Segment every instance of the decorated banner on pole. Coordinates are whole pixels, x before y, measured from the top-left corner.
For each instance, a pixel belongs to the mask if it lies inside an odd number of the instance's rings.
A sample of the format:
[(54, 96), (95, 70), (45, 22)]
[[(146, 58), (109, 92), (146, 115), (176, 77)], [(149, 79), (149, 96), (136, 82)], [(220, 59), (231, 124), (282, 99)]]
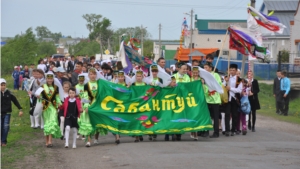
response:
[(90, 117), (91, 123), (94, 128), (102, 128), (116, 134), (133, 135), (160, 134), (181, 134), (187, 132), (193, 132), (206, 130), (210, 130), (213, 128), (210, 117), (201, 82), (197, 81), (188, 83), (179, 83), (177, 87), (171, 88), (164, 88), (149, 86), (132, 86), (128, 88), (99, 79), (98, 82), (98, 94), (95, 103), (89, 107), (88, 113)]

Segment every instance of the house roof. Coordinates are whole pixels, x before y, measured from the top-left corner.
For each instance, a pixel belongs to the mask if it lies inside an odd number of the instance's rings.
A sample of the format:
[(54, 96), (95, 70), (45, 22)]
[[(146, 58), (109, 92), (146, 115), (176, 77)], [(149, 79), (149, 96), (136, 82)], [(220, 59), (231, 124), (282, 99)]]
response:
[[(178, 40), (161, 40), (161, 45), (180, 45), (180, 41)], [(159, 45), (159, 40), (155, 40), (152, 42), (155, 42), (155, 44)]]
[(266, 7), (268, 11), (296, 11), (297, 6), (299, 2), (299, 0), (264, 0), (262, 7), (262, 8)]
[[(178, 54), (179, 50), (177, 50), (175, 56), (174, 54), (174, 59), (176, 60), (185, 61), (189, 61), (189, 56), (188, 56), (190, 52), (190, 49), (188, 48), (184, 48), (183, 50), (182, 48), (181, 54), (178, 58)], [(204, 54), (205, 55), (215, 52), (220, 49), (216, 48), (195, 48), (192, 50), (196, 50)], [(193, 56), (192, 59), (201, 60), (202, 58), (202, 56)]]
[(189, 56), (204, 56), (206, 55), (201, 52), (197, 50), (192, 51), (194, 52), (189, 53)]

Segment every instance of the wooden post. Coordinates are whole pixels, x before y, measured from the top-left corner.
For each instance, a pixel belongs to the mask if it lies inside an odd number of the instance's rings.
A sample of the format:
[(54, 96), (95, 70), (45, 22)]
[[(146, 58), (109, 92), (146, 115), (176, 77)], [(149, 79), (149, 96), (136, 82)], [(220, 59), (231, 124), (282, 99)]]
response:
[(227, 37), (228, 33), (228, 28), (225, 35), (225, 38), (224, 36), (223, 41), (221, 49), (219, 52), (219, 53), (215, 66), (213, 71), (215, 72), (219, 59), (221, 54), (223, 50), (223, 47)]

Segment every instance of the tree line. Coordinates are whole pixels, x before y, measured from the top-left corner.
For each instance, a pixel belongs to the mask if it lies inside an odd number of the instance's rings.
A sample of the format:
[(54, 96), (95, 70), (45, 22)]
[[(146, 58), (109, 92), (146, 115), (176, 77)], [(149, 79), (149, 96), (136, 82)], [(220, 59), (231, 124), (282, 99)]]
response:
[[(81, 17), (86, 21), (86, 27), (89, 32), (89, 37), (85, 39), (78, 39), (81, 41), (74, 45), (62, 44), (69, 49), (69, 54), (74, 55), (94, 55), (97, 53), (103, 53), (107, 49), (113, 54), (118, 51), (122, 35), (125, 34), (128, 39), (131, 37), (139, 39), (144, 39), (143, 46), (145, 56), (152, 57), (153, 43), (150, 39), (151, 35), (146, 29), (139, 26), (123, 28), (121, 28), (114, 30), (111, 27), (111, 20), (98, 14), (86, 14)], [(5, 45), (1, 47), (1, 73), (3, 74), (10, 73), (15, 65), (21, 65), (34, 63), (35, 65), (39, 59), (56, 53), (56, 49), (59, 39), (63, 37), (62, 32), (52, 32), (45, 26), (37, 26), (35, 29), (36, 35), (31, 27), (27, 29), (24, 34), (17, 35), (13, 38), (8, 40)], [(67, 36), (64, 38), (72, 38), (71, 36)]]

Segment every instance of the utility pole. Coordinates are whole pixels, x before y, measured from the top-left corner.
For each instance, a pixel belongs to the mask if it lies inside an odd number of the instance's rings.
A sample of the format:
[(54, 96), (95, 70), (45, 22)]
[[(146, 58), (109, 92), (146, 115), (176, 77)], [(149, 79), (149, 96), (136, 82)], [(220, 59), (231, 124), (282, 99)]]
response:
[(102, 46), (101, 38), (101, 34), (100, 33), (99, 37), (100, 51), (101, 56), (100, 60), (102, 61), (103, 58), (102, 53), (103, 53)]
[(161, 46), (162, 48), (161, 43), (161, 24), (159, 24), (159, 55), (158, 55), (160, 59), (161, 55)]
[[(251, 61), (247, 61), (250, 62), (250, 67), (251, 65), (250, 70), (252, 70), (253, 75), (253, 79), (255, 74), (254, 73), (254, 62), (252, 59)], [(255, 7), (256, 0), (251, 0), (251, 5), (254, 9)]]
[(143, 53), (143, 25), (141, 25), (141, 55), (144, 56)]
[[(192, 44), (193, 30), (193, 9), (192, 9), (190, 14), (191, 18), (190, 31), (190, 55), (192, 52)], [(192, 56), (189, 56), (189, 62), (192, 63)]]

